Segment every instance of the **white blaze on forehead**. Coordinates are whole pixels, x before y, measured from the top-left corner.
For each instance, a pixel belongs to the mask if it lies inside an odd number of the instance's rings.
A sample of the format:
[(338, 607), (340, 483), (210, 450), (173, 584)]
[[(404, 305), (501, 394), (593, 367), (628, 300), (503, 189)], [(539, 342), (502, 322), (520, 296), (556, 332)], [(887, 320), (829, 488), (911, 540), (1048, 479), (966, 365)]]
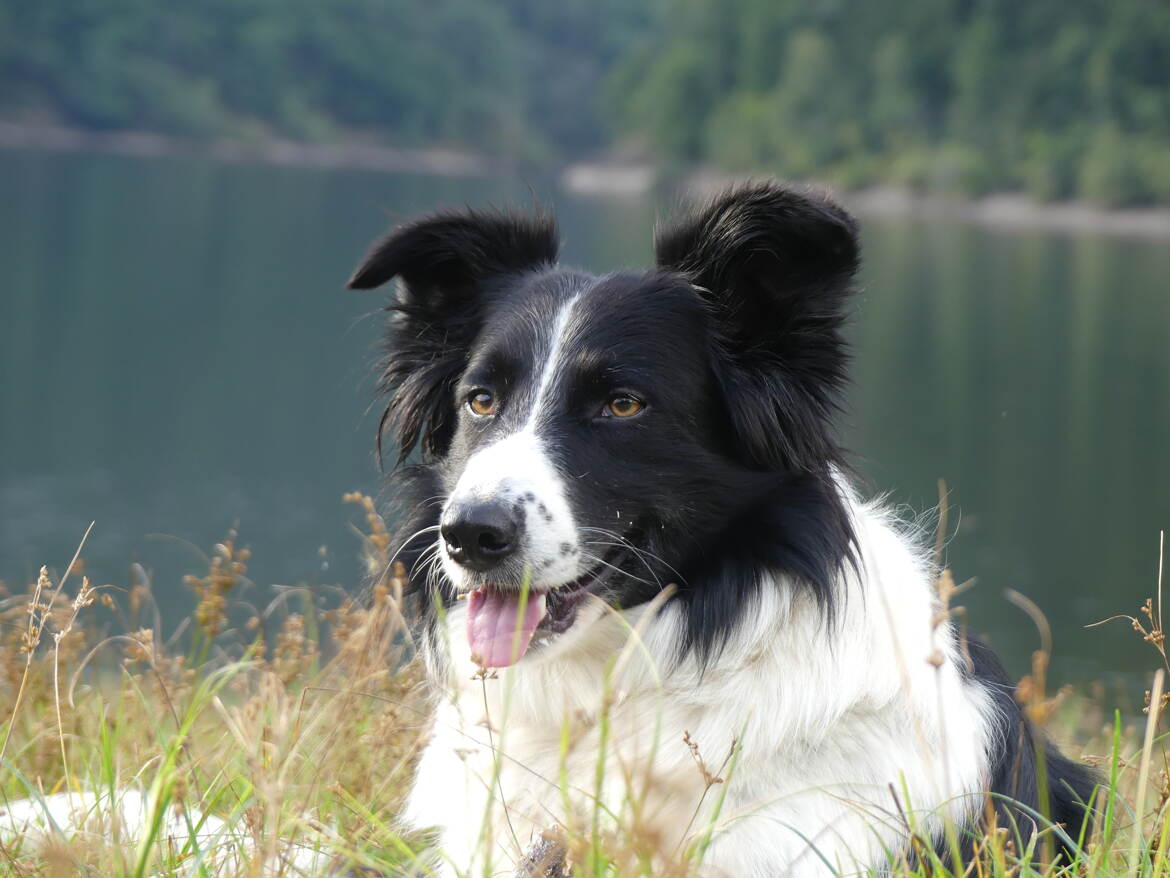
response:
[(578, 294), (571, 297), (559, 310), (552, 330), (544, 364), (540, 369), (527, 421), (523, 429), (527, 431), (533, 431), (542, 407), (548, 398), (549, 392), (559, 368), (563, 344), (572, 315), (573, 308), (580, 294)]

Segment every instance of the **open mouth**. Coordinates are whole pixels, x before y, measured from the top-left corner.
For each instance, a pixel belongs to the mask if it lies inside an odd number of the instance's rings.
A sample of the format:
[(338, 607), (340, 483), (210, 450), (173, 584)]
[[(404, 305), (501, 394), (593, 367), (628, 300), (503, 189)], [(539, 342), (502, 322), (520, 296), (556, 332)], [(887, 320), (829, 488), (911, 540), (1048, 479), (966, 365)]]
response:
[(476, 588), (468, 595), (467, 612), (467, 635), (473, 661), (485, 668), (497, 668), (512, 665), (525, 655), (534, 644), (540, 646), (554, 636), (568, 630), (575, 622), (579, 606), (610, 576), (619, 571), (627, 553), (620, 549), (611, 552), (576, 580), (548, 590), (532, 590), (525, 597), (519, 589), (487, 584)]

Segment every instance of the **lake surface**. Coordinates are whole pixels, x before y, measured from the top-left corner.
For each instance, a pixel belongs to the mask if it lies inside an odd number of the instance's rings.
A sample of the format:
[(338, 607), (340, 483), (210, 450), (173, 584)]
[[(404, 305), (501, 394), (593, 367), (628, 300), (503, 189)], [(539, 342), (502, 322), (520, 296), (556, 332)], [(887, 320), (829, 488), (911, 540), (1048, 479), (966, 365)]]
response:
[[(0, 578), (17, 587), (45, 563), (63, 569), (89, 521), (97, 522), (84, 556), (95, 581), (124, 583), (135, 559), (154, 571), (156, 595), (176, 618), (192, 604), (179, 579), (234, 522), (255, 553), (249, 572), (258, 583), (354, 583), (359, 579), (352, 511), (339, 502), (345, 490), (379, 491), (370, 382), (383, 295), (346, 292), (341, 286), (369, 241), (393, 222), (438, 205), (552, 202), (561, 218), (565, 260), (599, 271), (647, 264), (656, 205), (648, 201), (581, 199), (538, 180), (475, 181), (112, 156), (32, 154), (0, 151)], [(987, 633), (1015, 676), (1024, 672), (1037, 639), (1033, 624), (1002, 595), (1010, 587), (1030, 596), (1052, 621), (1058, 679), (1138, 681), (1155, 656), (1123, 622), (1085, 631), (1085, 625), (1116, 613), (1133, 613), (1156, 585), (1159, 528), (1170, 527), (1170, 252), (1168, 243), (988, 230), (936, 223), (873, 221), (865, 224), (864, 288), (852, 329), (857, 361), (844, 434), (871, 486), (920, 513), (937, 503), (937, 480), (947, 479), (954, 525), (947, 553), (958, 579), (979, 579), (962, 598), (974, 628)]]

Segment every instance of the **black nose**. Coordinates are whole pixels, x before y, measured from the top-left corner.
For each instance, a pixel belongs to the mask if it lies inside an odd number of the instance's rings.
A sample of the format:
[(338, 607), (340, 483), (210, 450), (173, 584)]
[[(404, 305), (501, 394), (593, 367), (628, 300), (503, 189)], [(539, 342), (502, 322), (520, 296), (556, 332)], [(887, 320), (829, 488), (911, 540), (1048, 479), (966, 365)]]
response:
[(511, 508), (497, 502), (489, 502), (462, 506), (450, 511), (441, 527), (441, 535), (451, 558), (461, 565), (480, 572), (490, 571), (517, 549), (520, 525)]

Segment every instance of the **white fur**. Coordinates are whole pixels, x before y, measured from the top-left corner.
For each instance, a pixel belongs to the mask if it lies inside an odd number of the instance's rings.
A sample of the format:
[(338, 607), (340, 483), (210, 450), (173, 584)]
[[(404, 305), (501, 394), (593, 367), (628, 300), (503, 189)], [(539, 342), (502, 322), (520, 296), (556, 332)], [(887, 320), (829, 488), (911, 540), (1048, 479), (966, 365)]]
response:
[[(111, 797), (108, 792), (59, 793), (0, 803), (0, 844), (13, 853), (26, 854), (53, 840), (76, 841), (84, 839), (134, 850), (155, 819), (155, 807), (152, 799), (136, 790), (124, 788)], [(241, 820), (231, 823), (219, 817), (191, 811), (184, 812), (173, 806), (163, 808), (155, 846), (179, 852), (185, 850), (191, 852), (182, 875), (199, 875), (204, 870), (214, 875), (244, 872), (263, 878), (270, 876), (320, 876), (326, 874), (333, 859), (331, 845), (321, 838), (319, 847), (307, 842), (279, 841), (273, 854), (258, 841)]]
[[(701, 676), (693, 662), (671, 665), (681, 633), (680, 613), (670, 604), (654, 616), (644, 606), (618, 614), (600, 607), (580, 620), (567, 648), (538, 651), (485, 680), (476, 674), (466, 644), (464, 606), (456, 605), (445, 619), (451, 668), (408, 804), (407, 819), (418, 826), (440, 828), (439, 847), (461, 874), (485, 876), (510, 867), (539, 832), (558, 822), (584, 827), (593, 819), (598, 758), (604, 758), (601, 826), (638, 822), (668, 852), (711, 833), (700, 874), (714, 876), (824, 876), (881, 866), (905, 844), (903, 813), (925, 833), (939, 836), (944, 816), (959, 822), (976, 813), (986, 784), (994, 707), (983, 687), (960, 674), (961, 650), (951, 626), (937, 624), (939, 609), (927, 558), (880, 505), (863, 503), (842, 485), (858, 534), (863, 574), (842, 577), (837, 618), (831, 628), (809, 594), (787, 581), (765, 583), (757, 606), (749, 608), (719, 657)], [(704, 781), (683, 738), (688, 732), (711, 771), (716, 771), (737, 741), (734, 764), (704, 797)], [(606, 670), (615, 660), (606, 712)]]

